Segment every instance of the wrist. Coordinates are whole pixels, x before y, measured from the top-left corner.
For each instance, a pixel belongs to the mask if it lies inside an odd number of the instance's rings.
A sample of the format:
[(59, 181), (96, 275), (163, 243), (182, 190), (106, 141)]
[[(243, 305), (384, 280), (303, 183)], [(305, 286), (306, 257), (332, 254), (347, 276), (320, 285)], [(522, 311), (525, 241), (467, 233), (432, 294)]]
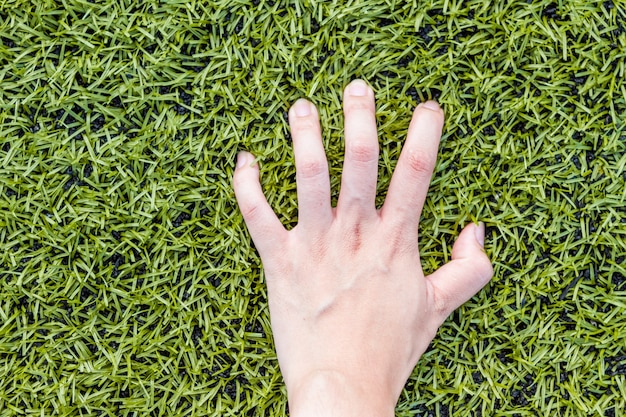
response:
[(391, 396), (388, 389), (373, 389), (361, 384), (353, 378), (349, 378), (342, 374), (334, 371), (318, 371), (309, 375), (297, 384), (288, 388), (288, 394), (289, 408), (291, 417), (393, 417), (397, 399)]

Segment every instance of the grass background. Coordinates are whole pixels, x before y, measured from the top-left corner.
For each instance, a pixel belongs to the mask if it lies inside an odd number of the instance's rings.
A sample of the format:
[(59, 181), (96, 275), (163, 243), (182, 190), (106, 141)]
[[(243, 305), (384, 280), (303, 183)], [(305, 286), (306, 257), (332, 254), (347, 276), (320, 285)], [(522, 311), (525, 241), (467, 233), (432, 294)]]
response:
[(263, 1), (168, 1), (1, 0), (0, 5), (0, 416), (36, 415), (91, 416), (223, 416), (284, 415), (286, 399), (272, 345), (261, 266), (238, 211), (230, 182), (237, 150), (248, 149), (260, 157), (266, 194), (286, 225), (297, 223), (293, 160), (285, 114), (293, 100), (308, 96), (320, 109), (336, 197), (342, 160), (341, 90), (350, 80), (361, 76), (376, 89), (381, 149), (379, 194), (382, 201), (415, 104), (436, 97), (448, 114), (439, 160), (420, 230), (424, 267), (430, 272), (449, 259), (451, 245), (464, 223), (480, 219), (488, 224), (487, 249), (496, 267), (493, 283), (449, 318), (412, 375), (397, 407), (398, 416), (620, 416), (626, 414), (626, 289), (625, 270), (626, 86), (626, 1), (518, 1), (433, 0)]

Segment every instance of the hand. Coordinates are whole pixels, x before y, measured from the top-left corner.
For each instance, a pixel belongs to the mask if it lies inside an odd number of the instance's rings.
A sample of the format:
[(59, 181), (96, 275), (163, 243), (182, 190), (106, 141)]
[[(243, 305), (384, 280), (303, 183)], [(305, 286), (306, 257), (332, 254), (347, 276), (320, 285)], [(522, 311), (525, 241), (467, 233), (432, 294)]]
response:
[(270, 314), (279, 363), (287, 387), (291, 416), (391, 416), (402, 389), (417, 362), (448, 315), (482, 288), (493, 275), (491, 263), (483, 250), (484, 225), (471, 224), (464, 228), (453, 247), (452, 261), (425, 278), (421, 267), (418, 246), (418, 224), (436, 159), (444, 118), (443, 112), (433, 100), (420, 104), (413, 114), (406, 141), (394, 172), (383, 207), (377, 211), (375, 206), (378, 154), (374, 93), (362, 80), (354, 80), (344, 91), (345, 155), (340, 193), (336, 208), (331, 207), (330, 181), (317, 111), (312, 103), (299, 99), (288, 112), (294, 146), (299, 216), (298, 224), (290, 232), (284, 228), (265, 199), (259, 181), (259, 169), (249, 152), (239, 153), (234, 179), (234, 188), (242, 214), (263, 262), (268, 289)]

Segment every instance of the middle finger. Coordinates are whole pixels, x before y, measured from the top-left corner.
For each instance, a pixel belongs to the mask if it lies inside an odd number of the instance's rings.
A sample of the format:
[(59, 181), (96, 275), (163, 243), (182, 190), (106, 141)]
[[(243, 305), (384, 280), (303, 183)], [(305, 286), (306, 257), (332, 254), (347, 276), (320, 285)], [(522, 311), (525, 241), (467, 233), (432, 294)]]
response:
[(373, 91), (363, 80), (355, 80), (346, 87), (344, 94), (344, 118), (345, 154), (340, 193), (338, 201), (338, 211), (346, 210), (364, 215), (371, 215), (376, 213), (375, 204), (379, 148), (375, 114), (375, 100)]

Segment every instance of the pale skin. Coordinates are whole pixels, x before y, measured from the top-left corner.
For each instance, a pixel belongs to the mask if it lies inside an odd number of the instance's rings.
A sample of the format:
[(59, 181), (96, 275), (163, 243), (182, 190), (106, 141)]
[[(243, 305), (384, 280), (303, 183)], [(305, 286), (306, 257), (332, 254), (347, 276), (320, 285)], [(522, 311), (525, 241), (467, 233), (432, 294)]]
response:
[(343, 98), (344, 116), (345, 156), (337, 207), (332, 207), (329, 175), (317, 110), (313, 104), (303, 99), (296, 101), (288, 113), (295, 155), (299, 222), (290, 232), (285, 229), (267, 202), (259, 182), (259, 168), (250, 153), (239, 153), (233, 182), (236, 195), (244, 219), (262, 260), (267, 282), (271, 323), (280, 367), (287, 388), (290, 413), (292, 417), (327, 416), (393, 416), (396, 403), (409, 376), (441, 325), (451, 312), (478, 292), (493, 277), (492, 265), (484, 251), (484, 225), (471, 223), (462, 230), (454, 245), (450, 261), (428, 276), (422, 272), (418, 243), (418, 225), (436, 160), (445, 115), (435, 101), (419, 104), (413, 114), (406, 139), (382, 207), (378, 211), (375, 204), (379, 145), (376, 125), (374, 91), (364, 82), (356, 79), (346, 87)]

